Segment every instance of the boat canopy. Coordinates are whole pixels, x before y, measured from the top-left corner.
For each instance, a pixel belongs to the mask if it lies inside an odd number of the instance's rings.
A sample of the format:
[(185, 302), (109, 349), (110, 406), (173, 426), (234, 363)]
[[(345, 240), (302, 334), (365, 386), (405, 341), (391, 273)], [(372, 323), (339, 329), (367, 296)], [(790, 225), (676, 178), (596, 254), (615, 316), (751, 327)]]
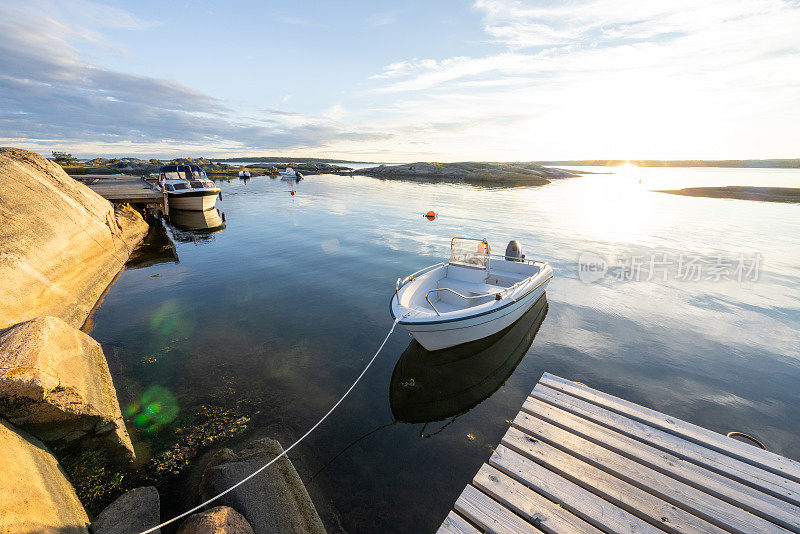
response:
[(168, 180), (206, 179), (207, 176), (204, 170), (197, 165), (167, 165), (160, 167), (159, 172), (160, 178)]
[(484, 269), (489, 269), (490, 247), (486, 239), (461, 238), (457, 237), (451, 240), (451, 254), (449, 264), (462, 265)]

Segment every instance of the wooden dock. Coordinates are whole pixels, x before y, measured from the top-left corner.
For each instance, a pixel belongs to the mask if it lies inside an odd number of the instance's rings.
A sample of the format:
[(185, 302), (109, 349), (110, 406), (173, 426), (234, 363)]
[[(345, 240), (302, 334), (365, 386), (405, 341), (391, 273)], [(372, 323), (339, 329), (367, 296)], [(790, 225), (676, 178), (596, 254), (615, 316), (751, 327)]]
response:
[(800, 532), (800, 463), (751, 445), (573, 382), (545, 373), (525, 402), (499, 446), (461, 494), (438, 533), (524, 533), (544, 531), (550, 533), (661, 533), (750, 533)]
[(164, 201), (163, 194), (154, 188), (142, 178), (129, 176), (83, 175), (72, 177), (81, 181), (95, 192), (111, 202), (138, 204), (148, 204), (163, 205)]

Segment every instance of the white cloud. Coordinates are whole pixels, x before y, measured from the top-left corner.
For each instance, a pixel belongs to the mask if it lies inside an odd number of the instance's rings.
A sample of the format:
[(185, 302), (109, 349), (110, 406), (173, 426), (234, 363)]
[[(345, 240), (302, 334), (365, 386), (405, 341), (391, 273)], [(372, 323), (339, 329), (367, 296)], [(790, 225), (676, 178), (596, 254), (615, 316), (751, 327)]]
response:
[(391, 13), (375, 13), (377, 14), (370, 15), (367, 19), (367, 24), (371, 26), (384, 26), (393, 24), (397, 22), (397, 19), (395, 15)]
[[(507, 50), (489, 55), (414, 59), (392, 63), (374, 77), (373, 93), (393, 95), (398, 116), (407, 115), (410, 106), (419, 117), (471, 117), (471, 124), (483, 122), (483, 139), (471, 138), (468, 129), (449, 133), (449, 146), (467, 145), (473, 148), (496, 133), (505, 148), (535, 157), (701, 157), (793, 157), (800, 137), (800, 4), (776, 0), (643, 2), (601, 0), (544, 5), (508, 0), (478, 0), (473, 7), (483, 14), (484, 32)], [(503, 133), (497, 118), (515, 116), (516, 129)]]
[[(392, 134), (364, 126), (353, 128), (338, 122), (346, 114), (343, 106), (333, 106), (317, 117), (271, 109), (261, 110), (256, 117), (244, 118), (220, 99), (173, 81), (125, 73), (88, 61), (79, 50), (91, 33), (86, 27), (66, 24), (54, 19), (43, 12), (0, 6), (0, 144), (16, 145), (47, 152), (61, 149), (76, 153), (119, 153), (164, 155), (166, 150), (193, 149), (209, 153), (224, 147), (242, 152), (267, 148), (302, 148), (321, 147), (333, 142), (357, 143), (391, 138)], [(132, 29), (135, 19), (110, 11)]]

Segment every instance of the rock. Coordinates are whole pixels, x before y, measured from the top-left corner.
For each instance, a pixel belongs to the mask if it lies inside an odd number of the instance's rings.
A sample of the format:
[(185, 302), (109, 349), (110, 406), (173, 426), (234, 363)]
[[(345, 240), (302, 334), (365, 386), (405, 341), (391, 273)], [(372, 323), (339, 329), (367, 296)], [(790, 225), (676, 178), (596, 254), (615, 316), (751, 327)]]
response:
[(233, 509), (226, 506), (218, 506), (207, 511), (190, 516), (181, 526), (178, 530), (176, 534), (254, 534), (253, 529), (244, 517)]
[(417, 163), (397, 165), (383, 165), (376, 167), (355, 170), (355, 174), (391, 179), (403, 179), (449, 181), (518, 185), (544, 185), (549, 183), (549, 179), (570, 177), (578, 174), (563, 170), (545, 167), (537, 164), (524, 162), (506, 163), (472, 162), (439, 163), (433, 162), (417, 162)]
[[(214, 502), (229, 506), (240, 512), (247, 520), (256, 534), (290, 533), (297, 534), (305, 533), (324, 534), (325, 530), (320, 518), (303, 484), (290, 460), (284, 456), (252, 479)], [(200, 486), (202, 499), (206, 500), (229, 488), (284, 451), (276, 440), (264, 439), (255, 441), (243, 451), (236, 455), (236, 460), (207, 468)]]
[(135, 488), (127, 492), (118, 498), (104, 509), (92, 523), (90, 529), (93, 534), (137, 534), (155, 526), (160, 523), (160, 503), (158, 491), (154, 486)]
[(124, 264), (133, 248), (146, 234), (148, 226), (139, 213), (127, 206), (115, 207), (84, 185), (69, 177), (60, 166), (35, 153), (15, 148), (0, 148), (0, 218), (4, 222), (0, 227), (0, 279), (4, 281), (0, 299), (0, 329), (37, 317), (49, 315), (58, 317), (75, 327), (81, 326), (98, 300)]
[(661, 190), (653, 191), (678, 195), (713, 198), (724, 198), (756, 201), (771, 202), (800, 203), (800, 188), (767, 187), (745, 186), (713, 186), (711, 187), (698, 187), (686, 188), (678, 190)]
[(0, 333), (0, 415), (54, 447), (60, 449), (88, 436), (124, 455), (133, 458), (133, 448), (123, 420), (110, 373), (100, 345), (89, 336), (55, 317), (40, 317), (14, 326)]
[(19, 533), (71, 534), (87, 533), (88, 518), (73, 488), (64, 475), (54, 457), (40, 441), (0, 418), (0, 496), (0, 532)]
[(304, 163), (290, 162), (285, 162), (281, 163), (275, 162), (270, 163), (260, 163), (246, 165), (250, 169), (265, 169), (276, 172), (290, 166), (293, 170), (298, 171), (305, 175), (325, 174), (346, 173), (354, 170), (349, 167), (342, 166), (319, 162), (308, 162)]

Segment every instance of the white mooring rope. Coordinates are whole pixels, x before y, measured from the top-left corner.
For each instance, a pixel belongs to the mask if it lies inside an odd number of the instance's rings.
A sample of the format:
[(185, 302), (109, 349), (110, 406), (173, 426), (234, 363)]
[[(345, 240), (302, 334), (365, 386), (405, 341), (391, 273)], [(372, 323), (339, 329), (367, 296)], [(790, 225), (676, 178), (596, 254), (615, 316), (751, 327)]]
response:
[(353, 383), (337, 402), (331, 407), (329, 411), (302, 436), (280, 454), (258, 469), (243, 479), (224, 491), (193, 508), (173, 518), (142, 532), (141, 534), (149, 534), (169, 524), (197, 511), (243, 484), (270, 466), (281, 457), (284, 456), (317, 428), (341, 403), (354, 388), (375, 360), (385, 345), (401, 318), (396, 318), (388, 333), (375, 354)]

